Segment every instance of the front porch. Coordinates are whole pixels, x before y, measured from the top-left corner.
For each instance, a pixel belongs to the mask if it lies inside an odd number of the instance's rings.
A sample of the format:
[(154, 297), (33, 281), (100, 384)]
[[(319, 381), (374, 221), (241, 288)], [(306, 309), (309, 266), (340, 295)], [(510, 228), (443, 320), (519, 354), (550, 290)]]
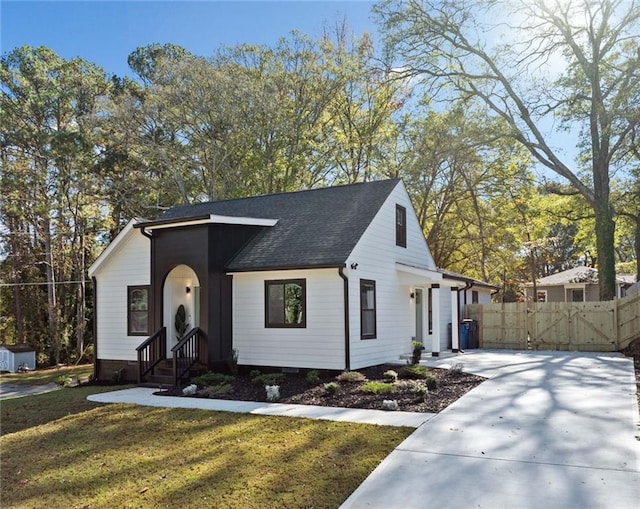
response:
[(138, 384), (146, 383), (171, 386), (179, 386), (185, 383), (194, 375), (207, 370), (207, 341), (206, 334), (198, 327), (193, 328), (174, 346), (170, 350), (170, 355), (167, 354), (167, 327), (163, 327), (136, 348), (137, 354), (137, 380)]

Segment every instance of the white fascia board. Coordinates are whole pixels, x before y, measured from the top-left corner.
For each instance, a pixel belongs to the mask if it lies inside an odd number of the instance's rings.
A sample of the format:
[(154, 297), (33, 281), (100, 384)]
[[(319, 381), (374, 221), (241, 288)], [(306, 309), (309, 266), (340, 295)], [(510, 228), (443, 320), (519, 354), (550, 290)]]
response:
[(272, 227), (276, 225), (279, 219), (258, 218), (246, 217), (240, 217), (216, 215), (212, 214), (210, 217), (210, 222), (220, 224), (233, 224), (253, 226), (261, 226)]
[(464, 287), (464, 283), (462, 282), (451, 280), (445, 280), (442, 273), (438, 271), (425, 268), (417, 267), (399, 262), (395, 262), (396, 269), (403, 277), (402, 279), (408, 284), (420, 285), (437, 283), (444, 287)]
[(228, 224), (235, 225), (258, 226), (262, 226), (271, 227), (276, 225), (278, 221), (277, 219), (256, 218), (247, 217), (225, 216), (212, 214), (207, 218), (203, 218), (191, 220), (178, 220), (178, 221), (146, 226), (144, 230), (151, 231), (158, 229), (162, 229), (186, 226), (190, 226), (208, 224)]
[(93, 277), (94, 275), (108, 258), (118, 249), (120, 245), (129, 235), (133, 229), (135, 224), (141, 220), (137, 218), (134, 218), (124, 227), (108, 245), (89, 268), (88, 273), (89, 277)]

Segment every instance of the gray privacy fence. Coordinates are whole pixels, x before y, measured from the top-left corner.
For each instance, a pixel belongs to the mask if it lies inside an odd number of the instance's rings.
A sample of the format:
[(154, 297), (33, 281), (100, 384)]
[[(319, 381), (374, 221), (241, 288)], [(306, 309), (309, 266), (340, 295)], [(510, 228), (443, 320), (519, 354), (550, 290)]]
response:
[(479, 342), (480, 348), (585, 351), (597, 351), (608, 352), (622, 350), (633, 340), (640, 337), (640, 294), (611, 301), (598, 302), (475, 304), (465, 306), (465, 317), (476, 320), (479, 325)]

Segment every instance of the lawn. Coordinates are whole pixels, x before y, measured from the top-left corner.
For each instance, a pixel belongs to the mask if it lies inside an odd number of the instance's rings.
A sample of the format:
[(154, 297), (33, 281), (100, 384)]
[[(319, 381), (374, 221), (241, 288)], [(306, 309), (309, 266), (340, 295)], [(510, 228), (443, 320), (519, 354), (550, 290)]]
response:
[(54, 382), (61, 374), (82, 377), (89, 377), (93, 372), (93, 364), (86, 364), (76, 366), (64, 366), (46, 369), (40, 369), (26, 373), (8, 373), (0, 374), (0, 383), (8, 383), (18, 385), (39, 385)]
[(85, 401), (86, 394), (106, 389), (99, 387), (81, 387), (2, 402), (1, 415), (4, 435), (0, 439), (1, 482), (0, 507), (40, 507), (98, 508), (127, 507), (308, 508), (337, 508), (380, 462), (410, 433), (412, 429), (278, 417), (268, 417), (196, 410), (150, 408), (125, 405), (99, 405)]

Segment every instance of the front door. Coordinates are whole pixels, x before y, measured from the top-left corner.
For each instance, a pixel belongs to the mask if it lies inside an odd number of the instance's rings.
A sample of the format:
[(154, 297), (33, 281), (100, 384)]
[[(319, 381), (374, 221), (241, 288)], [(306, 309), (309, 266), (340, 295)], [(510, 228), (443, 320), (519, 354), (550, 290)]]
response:
[(179, 265), (172, 270), (166, 278), (163, 291), (163, 323), (167, 331), (167, 355), (170, 359), (172, 355), (171, 349), (178, 343), (180, 334), (176, 327), (176, 315), (179, 307), (183, 305), (185, 312), (185, 319), (184, 323), (187, 333), (192, 327), (199, 326), (200, 320), (200, 288), (197, 276), (191, 268), (185, 265)]
[(423, 289), (416, 288), (414, 293), (415, 295), (415, 335), (415, 340), (418, 341), (423, 342)]

